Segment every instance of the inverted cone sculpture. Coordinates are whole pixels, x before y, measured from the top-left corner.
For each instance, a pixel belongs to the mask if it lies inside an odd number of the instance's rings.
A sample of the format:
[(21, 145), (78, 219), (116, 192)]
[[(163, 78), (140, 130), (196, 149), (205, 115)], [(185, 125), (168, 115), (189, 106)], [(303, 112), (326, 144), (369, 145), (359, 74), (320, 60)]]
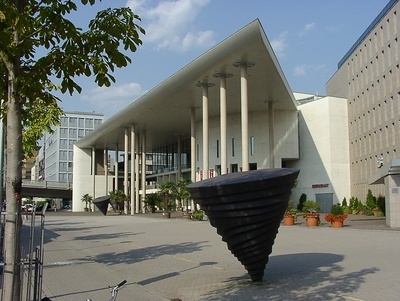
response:
[(226, 242), (229, 250), (245, 267), (253, 282), (262, 281), (266, 265), (281, 221), (288, 204), (290, 194), (299, 173), (297, 169), (283, 168), (279, 169), (269, 169), (227, 174), (191, 184), (187, 186), (194, 201), (199, 204), (208, 217), (211, 225), (217, 229), (217, 233), (222, 236), (222, 240)]
[(106, 196), (104, 196), (96, 198), (92, 201), (95, 206), (105, 215), (107, 214), (108, 205), (110, 204), (110, 196), (108, 195)]

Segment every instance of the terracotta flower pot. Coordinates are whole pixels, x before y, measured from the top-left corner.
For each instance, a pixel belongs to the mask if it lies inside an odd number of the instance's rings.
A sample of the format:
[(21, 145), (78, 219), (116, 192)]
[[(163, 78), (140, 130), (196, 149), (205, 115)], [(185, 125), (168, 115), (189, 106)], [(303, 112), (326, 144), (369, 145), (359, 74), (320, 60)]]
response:
[(306, 226), (309, 227), (313, 227), (318, 226), (318, 218), (316, 217), (307, 217), (306, 220)]
[(283, 220), (283, 224), (287, 226), (290, 226), (295, 224), (294, 217), (293, 215), (286, 215), (288, 216), (284, 216)]
[(331, 221), (331, 227), (334, 228), (339, 228), (343, 227), (343, 221)]

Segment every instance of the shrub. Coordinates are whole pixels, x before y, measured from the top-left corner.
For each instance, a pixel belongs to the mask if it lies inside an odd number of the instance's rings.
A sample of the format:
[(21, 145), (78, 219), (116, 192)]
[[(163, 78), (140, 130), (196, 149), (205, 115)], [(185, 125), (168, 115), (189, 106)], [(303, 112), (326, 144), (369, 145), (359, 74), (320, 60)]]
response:
[(380, 195), (379, 197), (378, 195), (377, 202), (377, 206), (381, 212), (382, 212), (382, 213), (384, 217), (386, 212), (385, 205), (385, 197), (384, 197)]
[(336, 204), (331, 207), (330, 213), (335, 216), (339, 215), (343, 215), (344, 214), (344, 210), (342, 206), (340, 204)]
[(310, 200), (308, 200), (303, 204), (303, 208), (302, 212), (318, 212), (320, 210), (320, 206), (318, 202)]
[(202, 221), (204, 217), (204, 212), (201, 210), (195, 210), (192, 214), (192, 218), (198, 220)]
[(299, 211), (303, 211), (303, 207), (305, 202), (306, 202), (307, 198), (307, 195), (303, 193), (300, 197), (299, 199), (299, 203), (297, 207), (297, 208)]
[(377, 206), (376, 202), (377, 203), (376, 199), (373, 195), (371, 190), (369, 189), (367, 194), (366, 201), (366, 207), (370, 210), (372, 210), (376, 208)]

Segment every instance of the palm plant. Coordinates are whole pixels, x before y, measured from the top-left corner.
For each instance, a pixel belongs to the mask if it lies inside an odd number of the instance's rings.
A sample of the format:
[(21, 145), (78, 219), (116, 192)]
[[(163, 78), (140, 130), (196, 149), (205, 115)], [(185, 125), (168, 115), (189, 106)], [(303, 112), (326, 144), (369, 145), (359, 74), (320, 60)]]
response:
[(188, 185), (192, 183), (192, 181), (188, 179), (181, 179), (175, 186), (174, 184), (173, 194), (176, 199), (177, 199), (179, 208), (182, 208), (182, 201), (186, 202), (186, 210), (188, 213), (188, 200), (190, 197), (190, 193), (188, 189), (186, 188), (187, 186)]
[(81, 201), (84, 202), (85, 202), (85, 211), (89, 211), (90, 205), (93, 199), (92, 195), (86, 194), (82, 196)]
[(164, 201), (164, 208), (168, 213), (171, 209), (172, 205), (170, 199), (171, 196), (174, 196), (173, 192), (175, 191), (175, 183), (168, 181), (166, 182), (164, 182), (159, 185), (159, 192), (160, 196)]
[(127, 197), (123, 191), (121, 190), (115, 190), (109, 192), (110, 196), (110, 200), (116, 203), (117, 208), (113, 208), (120, 213), (118, 214), (122, 214), (123, 206), (125, 201), (127, 201)]

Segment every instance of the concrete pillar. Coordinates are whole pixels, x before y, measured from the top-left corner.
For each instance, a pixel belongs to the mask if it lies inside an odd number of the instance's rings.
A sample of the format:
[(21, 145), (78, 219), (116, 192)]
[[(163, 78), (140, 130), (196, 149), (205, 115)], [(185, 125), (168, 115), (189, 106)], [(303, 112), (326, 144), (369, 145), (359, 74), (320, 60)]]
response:
[[(128, 177), (128, 165), (129, 145), (129, 133), (128, 128), (125, 128), (124, 135), (124, 193), (126, 197), (128, 196), (129, 192), (129, 187), (128, 182), (129, 184)], [(124, 203), (124, 214), (128, 214), (128, 199), (126, 199), (126, 200)]]
[(142, 189), (141, 204), (142, 214), (144, 211), (144, 201), (146, 197), (146, 137), (145, 132), (143, 132), (142, 137), (142, 168), (141, 173)]
[(209, 175), (209, 131), (208, 108), (208, 88), (214, 85), (206, 82), (201, 82), (196, 85), (203, 88), (202, 101), (202, 107), (203, 113), (202, 117), (203, 127), (203, 179), (207, 179)]
[(115, 155), (114, 172), (114, 190), (118, 190), (118, 155), (119, 151), (118, 148), (118, 144), (116, 144)]
[(135, 151), (135, 135), (134, 126), (132, 125), (130, 129), (131, 138), (130, 153), (131, 157), (130, 172), (130, 196), (131, 212), (130, 210), (131, 215), (134, 215), (135, 211), (135, 192), (136, 188), (135, 177), (136, 177), (135, 172), (135, 156), (136, 158)]
[[(92, 166), (92, 192), (93, 200), (96, 196), (96, 183), (95, 179), (96, 169), (96, 161), (95, 150), (95, 146), (92, 146)], [(92, 211), (94, 210), (94, 206), (92, 202), (91, 207)]]
[(104, 152), (104, 159), (103, 157), (104, 162), (103, 162), (105, 174), (104, 173), (105, 177), (105, 195), (107, 195), (109, 194), (108, 185), (108, 149), (105, 149)]
[(196, 109), (195, 107), (191, 107), (191, 180), (194, 184), (196, 181)]
[(248, 118), (248, 90), (247, 75), (247, 71), (248, 67), (254, 66), (254, 63), (249, 62), (245, 61), (239, 61), (234, 63), (234, 67), (241, 67), (241, 81), (241, 118), (242, 150), (242, 171), (249, 171), (249, 139)]
[(181, 158), (182, 154), (181, 155), (182, 150), (181, 141), (181, 137), (179, 134), (177, 144), (177, 157), (178, 155), (177, 162), (177, 181), (179, 181), (181, 179), (182, 175), (181, 176), (182, 170), (182, 162)]
[(274, 146), (275, 145), (274, 140), (274, 119), (273, 102), (274, 101), (270, 100), (268, 102), (268, 114), (269, 134), (269, 167), (274, 169), (275, 165)]
[(136, 147), (135, 166), (135, 188), (136, 186), (135, 195), (135, 213), (139, 213), (140, 211), (140, 198), (139, 194), (140, 186), (140, 182), (139, 163), (140, 157), (139, 159), (140, 149), (140, 137), (139, 135), (135, 135), (137, 136), (135, 145)]
[(226, 102), (227, 104), (226, 89), (226, 79), (232, 77), (232, 74), (228, 73), (219, 72), (214, 74), (214, 77), (220, 78), (220, 155), (221, 171), (221, 175), (226, 174), (227, 172), (227, 109)]

